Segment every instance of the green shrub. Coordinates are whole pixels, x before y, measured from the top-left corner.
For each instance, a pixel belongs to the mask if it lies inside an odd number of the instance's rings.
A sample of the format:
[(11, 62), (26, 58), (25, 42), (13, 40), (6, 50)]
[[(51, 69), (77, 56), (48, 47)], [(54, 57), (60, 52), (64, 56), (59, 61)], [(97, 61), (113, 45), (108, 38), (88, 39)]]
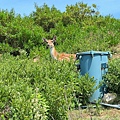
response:
[(13, 16), (13, 13), (12, 12), (4, 11), (6, 12), (0, 11), (0, 15), (2, 16), (4, 12), (4, 17), (1, 18), (1, 22), (5, 20), (3, 19), (6, 19), (6, 21), (5, 25), (1, 24), (0, 27), (1, 32), (0, 35), (0, 42), (7, 43), (12, 47), (15, 48), (19, 47), (22, 48), (32, 48), (37, 45), (41, 45), (42, 41), (41, 39), (44, 33), (43, 34), (43, 30), (39, 25), (39, 27), (35, 25), (34, 24), (34, 20), (33, 22), (32, 18), (28, 17), (27, 16), (23, 18), (19, 15), (15, 16), (11, 19), (7, 16)]
[(106, 83), (108, 87), (108, 91), (110, 92), (114, 92), (118, 94), (119, 94), (120, 88), (120, 65), (119, 67), (120, 63), (120, 59), (116, 59), (111, 61), (110, 60), (108, 72), (106, 76), (105, 77), (105, 78), (107, 82)]
[(11, 102), (11, 111), (10, 115), (12, 119), (17, 119), (15, 120), (20, 119), (20, 120), (24, 119), (29, 120), (29, 119), (40, 120), (47, 120), (48, 116), (47, 118), (48, 111), (48, 107), (47, 103), (45, 99), (41, 94), (39, 91), (34, 91), (34, 89), (32, 94), (32, 88), (28, 87), (26, 87), (26, 85), (22, 83), (22, 85), (19, 84), (19, 87), (21, 87), (17, 89), (15, 85), (15, 90), (17, 90), (13, 92), (11, 96), (13, 96)]
[(53, 6), (51, 8), (49, 7), (45, 4), (41, 7), (37, 7), (39, 6), (35, 5), (36, 10), (37, 11), (33, 12), (32, 16), (35, 22), (35, 24), (39, 25), (40, 26), (47, 32), (49, 32), (51, 28), (55, 28), (56, 23), (60, 21), (62, 16), (61, 17), (61, 12), (58, 10)]
[(13, 50), (13, 48), (8, 45), (10, 44), (5, 43), (7, 44), (3, 43), (0, 43), (0, 53), (4, 53), (9, 52)]
[[(73, 109), (76, 105), (77, 104), (75, 100), (78, 94), (81, 96), (78, 98), (80, 103), (86, 103), (89, 97), (92, 92), (92, 88), (94, 84), (92, 80), (89, 81), (85, 84), (87, 80), (89, 80), (88, 77), (83, 78), (79, 79), (78, 77), (78, 73), (76, 71), (76, 67), (71, 61), (70, 63), (65, 61), (61, 62), (56, 61), (48, 59), (49, 60), (45, 60), (45, 58), (40, 59), (40, 62), (36, 63), (34, 63), (29, 59), (23, 59), (19, 57), (13, 57), (9, 55), (4, 55), (2, 59), (0, 64), (1, 66), (0, 70), (1, 72), (0, 77), (1, 87), (0, 92), (1, 92), (0, 96), (1, 102), (0, 104), (1, 108), (1, 115), (3, 115), (8, 118), (21, 119), (30, 119), (38, 115), (38, 116), (41, 115), (47, 119), (47, 117), (50, 119), (56, 119), (58, 120), (67, 119), (67, 112), (69, 109)], [(43, 105), (43, 108), (39, 108), (39, 111), (35, 113), (33, 112), (31, 107), (33, 106), (38, 107), (39, 105)], [(7, 105), (8, 107), (9, 105), (9, 111), (8, 111), (4, 114), (2, 114)], [(36, 99), (38, 103), (32, 104), (31, 100), (32, 101), (35, 101)], [(36, 93), (36, 88), (40, 88), (39, 89)], [(33, 108), (36, 109), (38, 108)]]
[[(72, 61), (68, 62), (64, 61), (60, 62), (52, 59), (50, 55), (50, 51), (46, 49), (41, 38), (45, 37), (51, 39), (55, 34), (57, 37), (57, 43), (55, 47), (58, 52), (75, 53), (92, 50), (102, 51), (106, 51), (110, 50), (110, 47), (115, 45), (119, 43), (119, 39), (120, 35), (119, 32), (120, 20), (115, 19), (110, 16), (101, 16), (97, 10), (96, 12), (96, 4), (91, 7), (86, 4), (81, 3), (77, 3), (77, 4), (66, 7), (66, 11), (62, 13), (54, 7), (50, 8), (45, 4), (41, 7), (35, 6), (37, 10), (29, 16), (20, 17), (20, 15), (15, 15), (15, 13), (12, 9), (10, 12), (6, 11), (0, 11), (0, 32), (0, 54), (4, 53), (0, 58), (0, 115), (2, 119), (29, 119), (38, 119), (63, 120), (67, 119), (67, 111), (83, 104), (87, 104), (88, 100), (90, 96), (93, 92), (93, 86), (95, 85), (95, 81), (87, 75), (83, 76), (79, 78), (79, 74), (76, 70), (76, 67)], [(119, 82), (119, 60), (115, 60), (110, 62), (109, 72), (106, 77), (107, 83), (109, 90), (118, 93), (120, 87)], [(24, 49), (29, 48), (30, 50), (30, 56), (26, 57), (25, 55), (14, 57), (9, 54), (10, 50), (15, 50), (20, 48)], [(39, 57), (39, 61), (35, 63), (33, 61), (33, 57)]]
[[(47, 103), (45, 99), (42, 95), (38, 89), (32, 89), (34, 88), (29, 85), (32, 83), (28, 83), (29, 79), (30, 79), (27, 74), (27, 72), (25, 66), (25, 62), (17, 60), (19, 59), (14, 59), (14, 57), (9, 58), (9, 60), (6, 59), (7, 62), (2, 61), (0, 71), (1, 71), (0, 78), (0, 100), (0, 116), (2, 117), (14, 119), (21, 119), (21, 120), (25, 119), (27, 120), (32, 119), (39, 120), (39, 119), (43, 120), (47, 119), (48, 104)], [(6, 111), (6, 106), (8, 106), (9, 111)]]

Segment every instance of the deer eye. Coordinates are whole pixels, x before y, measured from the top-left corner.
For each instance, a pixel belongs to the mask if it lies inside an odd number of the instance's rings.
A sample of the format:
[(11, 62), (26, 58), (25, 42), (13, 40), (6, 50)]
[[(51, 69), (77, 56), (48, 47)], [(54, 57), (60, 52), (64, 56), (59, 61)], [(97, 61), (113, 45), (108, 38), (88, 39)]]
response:
[(51, 40), (52, 43), (54, 43), (54, 40)]

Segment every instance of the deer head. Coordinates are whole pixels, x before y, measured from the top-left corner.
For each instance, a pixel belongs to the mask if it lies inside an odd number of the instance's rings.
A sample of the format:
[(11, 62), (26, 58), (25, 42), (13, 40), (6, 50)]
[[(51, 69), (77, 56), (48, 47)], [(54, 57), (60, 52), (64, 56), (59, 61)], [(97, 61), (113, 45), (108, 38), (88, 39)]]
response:
[(53, 48), (54, 46), (55, 41), (56, 43), (56, 35), (55, 38), (54, 36), (52, 40), (48, 40), (45, 38), (43, 38), (43, 40), (47, 45), (49, 48)]

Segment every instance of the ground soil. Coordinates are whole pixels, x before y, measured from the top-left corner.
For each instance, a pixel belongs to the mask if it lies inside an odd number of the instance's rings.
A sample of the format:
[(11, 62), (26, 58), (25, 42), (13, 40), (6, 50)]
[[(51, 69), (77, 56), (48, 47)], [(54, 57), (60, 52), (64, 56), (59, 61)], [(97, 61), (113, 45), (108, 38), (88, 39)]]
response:
[(85, 108), (87, 109), (83, 109), (70, 111), (69, 112), (68, 117), (69, 115), (69, 120), (120, 120), (120, 109), (111, 108), (107, 108), (101, 109), (99, 111), (95, 108), (91, 109)]

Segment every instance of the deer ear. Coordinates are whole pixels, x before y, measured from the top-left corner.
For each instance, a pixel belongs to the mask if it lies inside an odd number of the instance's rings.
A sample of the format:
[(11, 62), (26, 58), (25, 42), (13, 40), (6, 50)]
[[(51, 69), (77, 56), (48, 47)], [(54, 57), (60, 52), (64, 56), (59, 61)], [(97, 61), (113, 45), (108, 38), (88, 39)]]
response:
[(46, 42), (47, 42), (47, 39), (43, 38), (43, 41)]
[(56, 36), (53, 37), (53, 42), (56, 42)]

